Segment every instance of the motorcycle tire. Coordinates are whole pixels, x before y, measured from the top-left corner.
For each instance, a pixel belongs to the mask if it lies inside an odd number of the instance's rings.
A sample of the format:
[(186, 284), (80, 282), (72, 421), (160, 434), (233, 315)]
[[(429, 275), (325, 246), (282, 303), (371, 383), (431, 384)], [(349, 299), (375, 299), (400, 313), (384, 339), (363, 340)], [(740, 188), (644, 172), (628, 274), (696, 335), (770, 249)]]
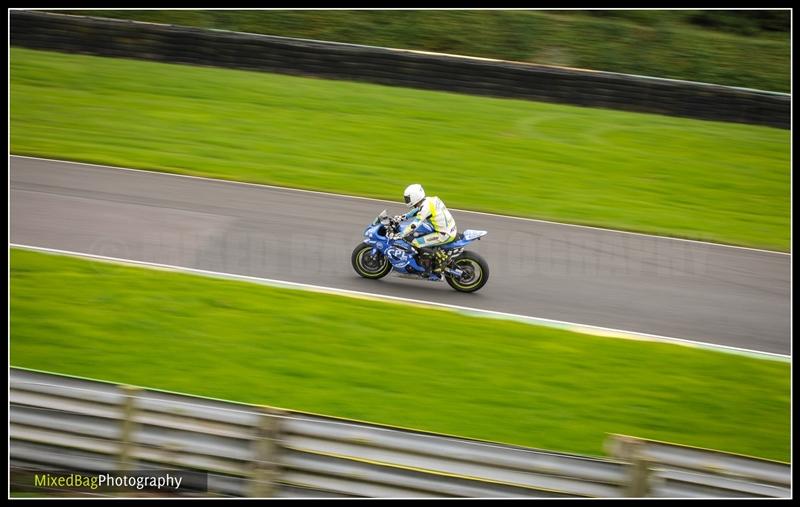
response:
[(373, 247), (365, 243), (361, 243), (354, 248), (351, 257), (351, 262), (354, 269), (360, 276), (370, 279), (379, 279), (387, 275), (391, 271), (392, 266), (388, 259), (380, 252), (376, 252), (374, 257), (369, 254)]
[(451, 266), (464, 272), (461, 278), (457, 278), (449, 274), (444, 274), (449, 285), (454, 289), (460, 292), (471, 293), (480, 289), (487, 283), (489, 276), (489, 267), (485, 260), (478, 254), (470, 251), (466, 251), (453, 260)]

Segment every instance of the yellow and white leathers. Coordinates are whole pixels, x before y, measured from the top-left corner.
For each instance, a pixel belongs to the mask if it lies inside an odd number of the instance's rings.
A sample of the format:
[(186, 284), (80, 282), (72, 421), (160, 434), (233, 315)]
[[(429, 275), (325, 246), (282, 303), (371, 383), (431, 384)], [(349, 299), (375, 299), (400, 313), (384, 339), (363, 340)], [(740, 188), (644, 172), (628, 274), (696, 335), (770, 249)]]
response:
[(417, 248), (426, 247), (432, 247), (450, 242), (454, 240), (457, 234), (457, 229), (456, 224), (451, 214), (441, 199), (436, 196), (423, 198), (418, 206), (405, 215), (406, 218), (415, 217), (414, 221), (401, 231), (400, 236), (405, 236), (411, 233), (425, 221), (428, 220), (434, 228), (434, 232), (414, 239), (411, 244)]

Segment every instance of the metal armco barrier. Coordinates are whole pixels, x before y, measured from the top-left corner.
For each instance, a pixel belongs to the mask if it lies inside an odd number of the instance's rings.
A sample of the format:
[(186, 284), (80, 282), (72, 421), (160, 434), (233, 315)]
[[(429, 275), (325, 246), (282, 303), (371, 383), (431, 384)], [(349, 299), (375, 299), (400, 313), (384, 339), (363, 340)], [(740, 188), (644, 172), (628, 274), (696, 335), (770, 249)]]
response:
[(791, 96), (786, 94), (667, 79), (410, 51), (367, 46), (327, 42), (101, 18), (16, 10), (10, 12), (10, 44), (27, 48), (223, 67), (370, 82), (389, 85), (502, 97), (507, 97), (713, 120), (756, 124), (789, 129), (791, 117)]
[(619, 459), (631, 462), (640, 469), (646, 466), (647, 472), (639, 478), (645, 485), (639, 487), (648, 490), (648, 496), (677, 498), (684, 497), (791, 497), (791, 470), (788, 464), (769, 460), (621, 435), (612, 435), (607, 444), (609, 453)]
[[(190, 496), (278, 497), (478, 497), (491, 498), (520, 497), (729, 496), (788, 496), (788, 465), (760, 460), (754, 469), (747, 460), (725, 461), (725, 474), (692, 474), (685, 461), (677, 462), (682, 467), (668, 470), (641, 468), (640, 454), (633, 459), (605, 459), (559, 453), (394, 428), (361, 422), (176, 394), (14, 368), (10, 369), (10, 470), (124, 471), (164, 468), (208, 472), (207, 490), (182, 492)], [(705, 451), (707, 457), (731, 456), (713, 451)], [(704, 455), (695, 449), (692, 459), (702, 460)]]
[(454, 497), (506, 497), (621, 496), (627, 475), (624, 463), (396, 429), (370, 424), (116, 385), (14, 368), (10, 375), (11, 466), (92, 470), (137, 469), (160, 466), (209, 472), (208, 494), (238, 496)]

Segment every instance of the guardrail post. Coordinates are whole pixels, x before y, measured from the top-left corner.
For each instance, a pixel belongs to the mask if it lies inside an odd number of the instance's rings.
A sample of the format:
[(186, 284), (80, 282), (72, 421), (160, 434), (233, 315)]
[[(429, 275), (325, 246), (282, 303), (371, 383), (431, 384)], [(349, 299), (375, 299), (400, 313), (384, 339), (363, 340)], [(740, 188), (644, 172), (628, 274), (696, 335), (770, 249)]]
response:
[(628, 479), (624, 493), (626, 497), (630, 497), (641, 498), (646, 497), (650, 490), (651, 469), (650, 464), (643, 452), (645, 443), (635, 438), (618, 435), (612, 435), (607, 442), (607, 451), (614, 457), (628, 463), (629, 474)]
[(122, 415), (119, 442), (119, 452), (118, 471), (123, 472), (134, 470), (133, 461), (133, 455), (134, 441), (133, 437), (136, 396), (141, 389), (131, 386), (123, 385), (119, 387), (123, 394), (122, 407)]
[(261, 498), (276, 496), (279, 473), (279, 459), (281, 419), (282, 411), (265, 407), (261, 409), (264, 413), (260, 416), (255, 430), (253, 471), (252, 469), (250, 496)]

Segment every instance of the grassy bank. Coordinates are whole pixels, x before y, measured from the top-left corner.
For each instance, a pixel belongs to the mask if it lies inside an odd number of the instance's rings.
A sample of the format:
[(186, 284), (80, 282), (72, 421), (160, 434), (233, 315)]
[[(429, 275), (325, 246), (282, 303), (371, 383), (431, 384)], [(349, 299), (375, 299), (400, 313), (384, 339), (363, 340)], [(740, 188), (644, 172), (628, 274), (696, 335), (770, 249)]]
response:
[(61, 158), (399, 200), (404, 186), (417, 180), (452, 207), (786, 250), (789, 243), (789, 130), (623, 112), (250, 72), (12, 49), (11, 56), (11, 153)]
[(640, 10), (616, 11), (449, 11), (445, 10), (375, 11), (249, 11), (175, 10), (101, 11), (65, 11), (86, 15), (113, 17), (191, 26), (450, 53), (509, 60), (683, 79), (786, 92), (790, 91), (790, 63), (789, 12), (770, 14), (785, 21), (771, 24), (780, 31), (765, 31), (754, 18), (734, 11)]
[(122, 266), (17, 250), (11, 251), (11, 365), (359, 419), (542, 448), (600, 455), (606, 432), (615, 432), (783, 460), (789, 460), (790, 364), (672, 345), (595, 337), (519, 323), (467, 317), (450, 312)]

